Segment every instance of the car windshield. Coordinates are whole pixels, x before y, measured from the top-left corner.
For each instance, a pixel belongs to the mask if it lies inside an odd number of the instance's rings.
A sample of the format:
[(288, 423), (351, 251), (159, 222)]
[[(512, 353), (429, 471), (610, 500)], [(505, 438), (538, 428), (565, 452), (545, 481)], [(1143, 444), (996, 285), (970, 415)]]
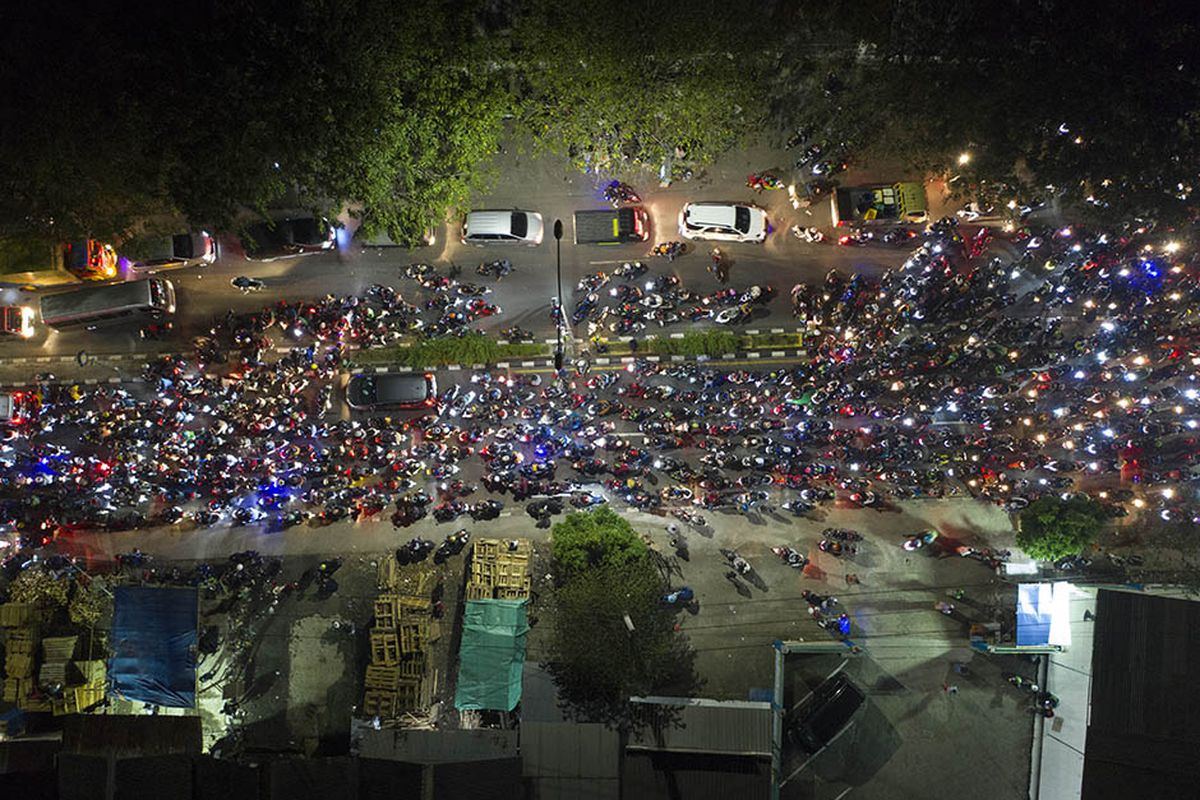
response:
[(511, 231), (514, 237), (523, 238), (527, 235), (528, 229), (528, 219), (526, 214), (521, 212), (514, 212), (512, 215), (512, 226)]
[(375, 377), (365, 376), (351, 381), (350, 390), (351, 400), (356, 403), (363, 404), (374, 402), (375, 392)]
[(193, 242), (192, 237), (188, 234), (180, 234), (172, 236), (172, 250), (175, 258), (188, 259), (196, 257), (196, 254), (193, 249)]
[(325, 238), (324, 225), (316, 218), (300, 218), (292, 221), (295, 241), (302, 244), (321, 244)]
[(750, 221), (751, 217), (749, 208), (739, 206), (735, 210), (735, 226), (738, 231), (746, 235), (750, 230)]
[(250, 225), (242, 236), (243, 243), (248, 253), (253, 254), (263, 253), (282, 248), (293, 241), (292, 235), (293, 229), (285, 223), (275, 225), (264, 222)]

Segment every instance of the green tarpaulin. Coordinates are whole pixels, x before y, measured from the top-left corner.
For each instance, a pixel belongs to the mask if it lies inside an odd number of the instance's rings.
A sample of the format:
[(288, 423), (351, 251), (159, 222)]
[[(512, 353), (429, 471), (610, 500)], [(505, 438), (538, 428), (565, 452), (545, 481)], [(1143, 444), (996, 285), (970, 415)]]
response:
[(488, 710), (511, 711), (520, 700), (528, 626), (525, 600), (475, 600), (467, 602), (459, 658), (459, 672), (454, 706), (460, 710)]

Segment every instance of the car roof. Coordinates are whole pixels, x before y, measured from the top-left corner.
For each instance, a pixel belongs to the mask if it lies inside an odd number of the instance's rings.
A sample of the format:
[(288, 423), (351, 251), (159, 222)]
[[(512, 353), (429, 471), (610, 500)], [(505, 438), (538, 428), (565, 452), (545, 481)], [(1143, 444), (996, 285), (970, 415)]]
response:
[(466, 219), (470, 233), (501, 233), (512, 234), (512, 215), (517, 212), (513, 210), (484, 210), (482, 211), (473, 211), (468, 214)]
[(689, 203), (685, 211), (688, 222), (694, 225), (716, 225), (731, 228), (735, 226), (737, 204), (728, 203)]

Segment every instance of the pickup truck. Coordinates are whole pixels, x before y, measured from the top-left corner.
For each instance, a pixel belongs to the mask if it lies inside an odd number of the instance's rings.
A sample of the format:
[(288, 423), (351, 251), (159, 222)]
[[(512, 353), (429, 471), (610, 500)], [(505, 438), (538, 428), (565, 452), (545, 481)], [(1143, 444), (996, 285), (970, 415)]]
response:
[(649, 218), (645, 208), (638, 206), (628, 206), (615, 209), (590, 210), (576, 211), (574, 215), (574, 240), (576, 244), (597, 244), (606, 245), (645, 241), (649, 238), (650, 232)]
[(928, 221), (928, 207), (924, 187), (914, 181), (891, 184), (839, 188), (832, 194), (831, 201), (832, 222), (835, 227), (859, 224), (896, 224), (913, 223), (922, 224)]

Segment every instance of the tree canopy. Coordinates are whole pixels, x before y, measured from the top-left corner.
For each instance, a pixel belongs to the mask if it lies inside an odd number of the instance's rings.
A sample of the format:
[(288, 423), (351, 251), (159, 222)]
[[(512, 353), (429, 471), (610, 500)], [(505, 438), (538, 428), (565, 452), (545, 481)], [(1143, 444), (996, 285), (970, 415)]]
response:
[[(647, 547), (625, 519), (605, 506), (589, 512), (573, 513), (554, 526), (552, 544), (558, 579), (553, 598), (555, 610), (550, 665), (562, 698), (582, 717), (623, 725), (635, 724), (627, 701), (630, 696), (657, 694), (691, 694), (700, 685), (694, 669), (694, 654), (684, 636), (674, 628), (676, 611), (659, 603), (668, 586), (665, 578), (649, 557)], [(634, 625), (631, 632), (625, 624), (626, 614)]]
[[(663, 694), (687, 696), (698, 690), (701, 683), (695, 672), (695, 655), (683, 634), (674, 630), (675, 613), (658, 602), (665, 588), (661, 575), (646, 558), (619, 564), (612, 563), (578, 573), (556, 589), (552, 653), (549, 666), (562, 698), (583, 718), (623, 725), (634, 722), (627, 701), (632, 696)], [(635, 629), (629, 632), (623, 619), (627, 613)]]
[[(811, 21), (815, 32), (838, 46), (816, 54), (801, 53), (793, 70), (806, 78), (791, 91), (799, 117), (836, 140), (849, 140), (860, 155), (902, 159), (918, 167), (957, 173), (964, 193), (1004, 201), (1013, 197), (1061, 193), (1065, 200), (1101, 213), (1144, 214), (1170, 221), (1194, 215), (1200, 168), (1200, 53), (1193, 45), (1200, 31), (1196, 14), (1180, 14), (1178, 5), (1133, 5), (1112, 0), (1083, 4), (1058, 0), (1006, 3), (922, 3), (911, 0), (867, 0), (863, 3), (832, 5)], [(955, 157), (970, 152), (970, 162), (960, 166)]]
[(634, 561), (645, 560), (648, 548), (626, 519), (604, 505), (591, 511), (570, 513), (552, 528), (552, 553), (559, 575), (567, 578), (597, 567), (620, 566)]
[[(1200, 162), (1200, 56), (1197, 19), (1173, 8), (1116, 2), (917, 3), (912, 0), (861, 0), (855, 3), (742, 5), (714, 0), (667, 2), (556, 0), (439, 2), (426, 0), (194, 0), (80, 4), (53, 0), (24, 6), (0, 27), (0, 60), (6, 80), (0, 103), (0, 234), (21, 230), (55, 237), (119, 236), (153, 215), (184, 217), (196, 226), (228, 227), (239, 212), (278, 206), (290, 198), (327, 210), (349, 205), (374, 230), (412, 241), (488, 184), (490, 159), (506, 135), (569, 155), (579, 167), (607, 173), (657, 168), (668, 156), (697, 167), (772, 123), (812, 123), (822, 138), (847, 141), (859, 158), (890, 157), (924, 169), (956, 169), (963, 192), (1000, 198), (1054, 192), (1098, 210), (1179, 219), (1193, 213)], [(964, 149), (974, 157), (960, 169), (953, 158)]]
[(1078, 554), (1091, 543), (1105, 517), (1103, 509), (1095, 500), (1083, 495), (1075, 495), (1065, 500), (1055, 496), (1045, 496), (1036, 500), (1020, 513), (1021, 525), (1017, 535), (1017, 545), (1033, 558), (1044, 561), (1054, 561), (1067, 556)]

